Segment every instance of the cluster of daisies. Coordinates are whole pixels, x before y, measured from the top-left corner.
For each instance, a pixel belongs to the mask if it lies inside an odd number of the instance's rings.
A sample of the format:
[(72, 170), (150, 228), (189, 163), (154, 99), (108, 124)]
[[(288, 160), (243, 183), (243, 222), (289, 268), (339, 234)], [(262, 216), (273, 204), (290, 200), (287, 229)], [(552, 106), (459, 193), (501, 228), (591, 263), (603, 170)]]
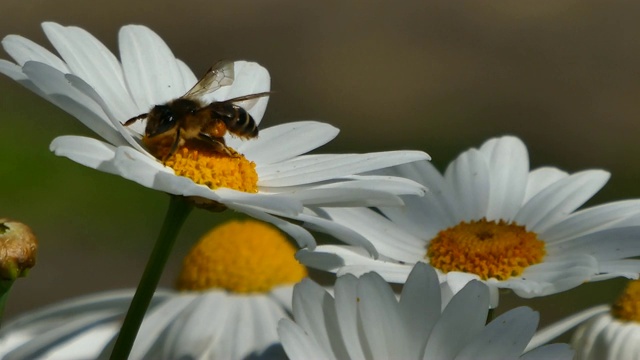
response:
[[(236, 104), (260, 125), (269, 96), (247, 97), (270, 91), (270, 74), (255, 62), (235, 61), (207, 92), (192, 71), (174, 55), (160, 37), (144, 26), (124, 26), (119, 33), (119, 59), (84, 29), (44, 22), (43, 29), (57, 54), (19, 35), (6, 35), (1, 44), (14, 61), (0, 60), (0, 72), (68, 112), (96, 133), (97, 137), (62, 136), (51, 141), (51, 150), (80, 164), (128, 179), (207, 209), (237, 211), (256, 220), (229, 222), (206, 233), (186, 256), (174, 290), (156, 290), (128, 356), (132, 359), (245, 359), (249, 358), (334, 359), (449, 359), (482, 358), (565, 359), (640, 356), (634, 339), (639, 336), (640, 296), (632, 285), (614, 306), (590, 309), (537, 332), (539, 314), (526, 307), (515, 308), (491, 320), (492, 309), (499, 306), (499, 289), (510, 289), (522, 299), (550, 295), (590, 282), (619, 277), (637, 279), (640, 273), (640, 202), (627, 200), (582, 209), (582, 205), (604, 186), (610, 175), (604, 170), (589, 170), (571, 174), (551, 166), (530, 170), (527, 147), (513, 135), (491, 139), (458, 155), (441, 174), (429, 161), (429, 156), (420, 150), (359, 154), (306, 154), (332, 140), (339, 132), (333, 126), (311, 120), (260, 128), (259, 137), (244, 139), (228, 134), (215, 142), (229, 151), (209, 151), (204, 142), (181, 141), (170, 158), (159, 158), (148, 148), (150, 137), (144, 116), (157, 105), (166, 104), (189, 93), (200, 93), (202, 105), (240, 98)], [(0, 356), (4, 359), (80, 359), (109, 357), (134, 294), (132, 289), (98, 294), (54, 305), (10, 320), (0, 328)], [(308, 267), (336, 274), (335, 282), (321, 285), (308, 278)], [(547, 344), (558, 335), (582, 323), (572, 344)], [(326, 233), (338, 240), (332, 244), (317, 244), (310, 230)], [(139, 116), (141, 121), (123, 124)]]

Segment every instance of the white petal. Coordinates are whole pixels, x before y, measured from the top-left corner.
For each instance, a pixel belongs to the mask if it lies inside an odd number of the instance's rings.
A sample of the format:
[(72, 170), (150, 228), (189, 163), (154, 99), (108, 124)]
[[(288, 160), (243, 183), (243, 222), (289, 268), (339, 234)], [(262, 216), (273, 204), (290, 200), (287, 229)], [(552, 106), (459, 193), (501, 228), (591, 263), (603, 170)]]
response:
[(450, 164), (445, 173), (445, 179), (451, 185), (452, 193), (456, 195), (457, 200), (458, 220), (463, 221), (467, 221), (479, 219), (486, 216), (490, 195), (494, 196), (490, 191), (491, 183), (490, 185), (489, 169), (482, 154), (474, 148), (461, 154), (455, 161)]
[(412, 236), (379, 214), (372, 210), (363, 208), (325, 208), (324, 211), (337, 223), (352, 229), (363, 236), (370, 241), (378, 252), (394, 259), (410, 263), (414, 263), (421, 260), (426, 253), (424, 240)]
[(407, 213), (400, 213), (394, 216), (393, 209), (388, 213), (385, 208), (383, 211), (390, 219), (403, 227), (415, 228), (416, 225), (423, 229), (431, 229), (418, 231), (420, 233), (427, 231), (425, 238), (432, 238), (440, 229), (445, 229), (460, 222), (457, 216), (455, 202), (457, 201), (455, 196), (451, 192), (450, 186), (445, 182), (444, 178), (432, 164), (426, 161), (418, 161), (410, 163), (396, 166), (378, 171), (384, 174), (405, 177), (414, 181), (427, 187), (428, 192), (422, 199), (408, 198), (404, 201), (407, 208)]
[(423, 263), (419, 263), (415, 265), (403, 287), (400, 300), (400, 310), (407, 336), (407, 351), (411, 351), (408, 357), (416, 359), (420, 358), (424, 349), (425, 341), (441, 314), (441, 302), (439, 282), (438, 277), (433, 268)]
[(174, 320), (182, 315), (184, 310), (191, 306), (198, 297), (194, 294), (180, 294), (172, 296), (172, 298), (152, 309), (147, 313), (140, 328), (131, 352), (130, 358), (135, 359), (141, 359), (150, 352), (153, 346), (160, 346), (161, 335)]
[[(324, 219), (315, 214), (311, 214), (307, 209), (307, 213), (296, 216), (296, 219), (303, 221), (306, 228), (328, 234), (342, 241), (347, 244), (364, 248), (372, 257), (377, 258), (379, 254), (375, 247), (361, 234), (355, 231), (350, 226), (344, 226), (336, 222), (329, 220), (327, 220), (328, 214), (323, 214)], [(323, 210), (321, 209), (316, 209), (318, 213), (322, 214)]]
[(539, 192), (557, 181), (569, 176), (568, 173), (552, 167), (544, 167), (533, 170), (529, 173), (526, 191), (522, 204), (527, 203), (531, 198), (539, 193)]
[(598, 265), (596, 259), (590, 256), (581, 254), (575, 255), (574, 254), (557, 258), (548, 258), (542, 263), (528, 267), (521, 275), (499, 283), (500, 287), (512, 289), (518, 296), (525, 298), (529, 298), (548, 295), (564, 291), (580, 285), (589, 280), (592, 275), (598, 273)]
[(3, 49), (15, 60), (18, 65), (23, 66), (26, 62), (31, 61), (39, 62), (50, 66), (63, 73), (68, 73), (69, 70), (65, 63), (58, 57), (40, 45), (30, 40), (18, 35), (7, 35), (2, 41)]
[(163, 349), (164, 357), (173, 359), (188, 358), (199, 359), (212, 346), (222, 346), (223, 342), (219, 341), (221, 334), (227, 326), (231, 327), (233, 322), (232, 314), (234, 310), (233, 304), (222, 291), (212, 291), (197, 296), (190, 306), (188, 310), (171, 322), (164, 344), (159, 344)]
[(567, 331), (595, 316), (609, 311), (610, 309), (608, 305), (600, 305), (579, 312), (537, 331), (525, 349), (526, 352), (539, 347), (551, 341)]
[(566, 241), (556, 244), (549, 244), (548, 249), (550, 254), (586, 254), (592, 256), (600, 261), (621, 259), (640, 255), (640, 227), (636, 226), (632, 227), (628, 227), (608, 229), (582, 236), (578, 238)]
[(308, 359), (309, 354), (313, 354), (318, 359), (330, 359), (333, 357), (329, 354), (325, 353), (325, 349), (319, 345), (316, 341), (305, 332), (304, 329), (289, 319), (282, 319), (278, 325), (278, 333), (287, 355), (290, 360), (301, 360)]
[(282, 124), (260, 130), (258, 138), (242, 142), (237, 151), (241, 153), (246, 157), (257, 164), (257, 170), (266, 165), (277, 163), (287, 160), (315, 149), (327, 143), (337, 136), (340, 130), (326, 123), (311, 121), (299, 121), (290, 123)]
[(79, 120), (86, 126), (104, 139), (115, 145), (123, 145), (127, 143), (108, 119), (101, 107), (92, 99), (71, 85), (63, 73), (45, 64), (36, 62), (27, 62), (23, 68), (24, 72), (29, 78), (42, 92), (46, 94), (46, 99), (75, 117)]
[(453, 297), (442, 313), (440, 319), (431, 332), (425, 351), (424, 359), (453, 359), (463, 346), (476, 337), (483, 329), (489, 307), (489, 293), (487, 287), (479, 281), (472, 281)]
[[(358, 279), (351, 275), (346, 275), (340, 277), (335, 283), (335, 302), (337, 318), (340, 331), (336, 334), (342, 337), (344, 346), (347, 347), (345, 351), (350, 359), (365, 359), (364, 349), (367, 345), (364, 341), (360, 334), (361, 330), (359, 325), (358, 304), (359, 299), (357, 291), (357, 285)], [(346, 355), (341, 358), (347, 358)]]
[(65, 61), (73, 74), (81, 78), (94, 88), (103, 99), (115, 117), (122, 122), (140, 113), (140, 109), (136, 106), (130, 96), (125, 84), (120, 64), (116, 58), (104, 45), (83, 29), (75, 27), (65, 27), (47, 21), (41, 25), (48, 38)]
[(583, 235), (615, 226), (623, 220), (640, 213), (640, 200), (627, 200), (609, 203), (575, 212), (562, 221), (550, 227), (540, 234), (540, 238), (549, 244), (553, 244), (561, 241), (565, 241)]
[(413, 264), (401, 264), (379, 260), (372, 259), (364, 249), (355, 247), (328, 245), (321, 245), (314, 251), (301, 250), (296, 253), (296, 258), (302, 263), (308, 266), (326, 271), (335, 272), (340, 276), (347, 274), (351, 274), (358, 276), (368, 272), (374, 271), (381, 275), (387, 282), (400, 283), (405, 282), (412, 268)]
[(294, 287), (293, 303), (294, 317), (296, 323), (304, 329), (306, 333), (318, 343), (323, 349), (331, 349), (331, 341), (329, 337), (328, 330), (335, 330), (328, 327), (330, 322), (329, 316), (335, 317), (335, 312), (334, 299), (321, 287), (309, 279), (304, 279)]
[(527, 230), (540, 233), (568, 215), (594, 195), (607, 181), (609, 177), (609, 173), (599, 170), (592, 170), (576, 173), (564, 179), (557, 181), (540, 192), (522, 207), (514, 219), (515, 222), (526, 226)]
[(186, 89), (190, 89), (195, 85), (198, 80), (194, 74), (191, 70), (182, 60), (176, 58), (176, 62), (180, 71), (183, 81), (183, 88)]
[(529, 352), (525, 354), (520, 357), (521, 360), (569, 360), (574, 359), (574, 352), (568, 344), (552, 344), (540, 347)]
[(92, 138), (77, 136), (61, 136), (54, 139), (50, 145), (50, 150), (54, 152), (57, 156), (63, 156), (68, 158), (85, 166), (105, 172), (113, 174), (118, 174), (119, 172), (112, 162), (115, 155), (116, 148), (111, 145)]
[(147, 27), (139, 25), (128, 25), (121, 28), (119, 35), (119, 42), (122, 65), (126, 83), (139, 109), (150, 109), (153, 105), (161, 104), (184, 95), (188, 89), (185, 86), (179, 66), (173, 54), (164, 41), (155, 33)]
[(522, 141), (516, 137), (508, 136), (490, 140), (483, 144), (480, 150), (486, 158), (489, 165), (490, 177), (490, 200), (486, 214), (487, 220), (493, 220), (500, 219), (509, 220), (513, 218), (521, 206), (525, 193), (528, 175), (529, 175), (529, 161), (527, 149)]
[(503, 314), (492, 321), (487, 325), (477, 337), (464, 346), (463, 350), (456, 356), (456, 360), (473, 359), (518, 359), (534, 334), (539, 320), (539, 314), (527, 307), (518, 307)]
[(272, 224), (288, 234), (294, 238), (300, 247), (312, 250), (316, 248), (316, 243), (314, 238), (308, 231), (301, 227), (290, 222), (264, 212), (264, 210), (238, 204), (227, 204), (227, 208), (242, 212), (255, 218)]
[(374, 359), (406, 358), (407, 347), (405, 342), (408, 336), (407, 329), (403, 325), (398, 303), (390, 286), (377, 273), (367, 273), (362, 276), (357, 283), (358, 307), (363, 332), (370, 347)]
[(622, 276), (631, 279), (638, 279), (640, 276), (640, 260), (632, 259), (627, 259), (623, 260), (599, 261), (599, 274), (592, 277), (590, 281), (600, 281)]
[(352, 175), (404, 163), (428, 159), (428, 155), (418, 151), (393, 151), (389, 152), (358, 154), (330, 155), (311, 155), (301, 156), (291, 160), (263, 167), (258, 171), (260, 177), (259, 186), (291, 186), (318, 182), (343, 176)]

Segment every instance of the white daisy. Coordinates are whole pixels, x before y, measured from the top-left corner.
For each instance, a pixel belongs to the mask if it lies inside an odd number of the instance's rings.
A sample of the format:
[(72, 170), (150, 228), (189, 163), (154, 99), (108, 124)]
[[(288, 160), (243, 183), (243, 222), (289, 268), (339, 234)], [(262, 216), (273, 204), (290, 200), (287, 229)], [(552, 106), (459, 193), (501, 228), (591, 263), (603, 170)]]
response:
[(356, 247), (336, 245), (319, 246), (315, 252), (301, 251), (297, 256), (306, 265), (343, 274), (360, 274), (375, 270), (390, 282), (404, 282), (416, 262), (427, 262), (436, 268), (441, 282), (446, 283), (453, 294), (471, 280), (480, 279), (492, 289), (492, 307), (498, 306), (498, 288), (510, 288), (518, 295), (525, 298), (548, 295), (573, 288), (585, 282), (602, 280), (620, 276), (638, 278), (640, 261), (628, 258), (640, 255), (640, 200), (619, 201), (576, 211), (607, 182), (610, 173), (600, 170), (589, 170), (571, 174), (552, 167), (545, 167), (530, 171), (527, 149), (520, 139), (508, 136), (489, 140), (479, 148), (466, 151), (450, 164), (443, 176), (431, 164), (424, 162), (402, 165), (389, 171), (424, 184), (430, 190), (425, 197), (406, 197), (404, 208), (379, 207), (378, 211), (368, 209), (322, 208), (323, 215), (338, 223), (347, 225), (373, 243), (380, 255), (376, 260)]
[[(51, 150), (83, 165), (127, 178), (144, 186), (172, 194), (192, 197), (208, 205), (233, 209), (274, 224), (294, 236), (301, 246), (315, 247), (313, 237), (304, 229), (281, 219), (281, 217), (304, 220), (300, 215), (305, 206), (367, 206), (377, 204), (401, 204), (400, 194), (422, 195), (425, 189), (409, 180), (387, 177), (354, 176), (359, 173), (404, 163), (427, 159), (425, 152), (403, 151), (361, 154), (323, 155), (302, 155), (332, 140), (339, 131), (332, 126), (314, 121), (295, 122), (262, 129), (258, 138), (247, 141), (225, 136), (226, 144), (242, 156), (234, 157), (198, 155), (186, 147), (179, 149), (172, 167), (165, 166), (141, 145), (144, 121), (125, 127), (124, 122), (143, 113), (148, 113), (152, 107), (183, 96), (197, 81), (191, 70), (173, 54), (159, 36), (144, 26), (132, 25), (123, 27), (119, 34), (120, 61), (103, 44), (83, 29), (46, 22), (41, 26), (60, 57), (33, 42), (18, 35), (5, 36), (1, 44), (16, 63), (0, 59), (0, 71), (74, 116), (107, 142), (82, 136), (60, 136), (51, 143)], [(231, 85), (221, 87), (209, 96), (208, 101), (220, 101), (246, 95), (269, 91), (270, 79), (267, 70), (255, 63), (238, 61), (233, 64), (234, 79)], [(243, 102), (242, 106), (259, 124), (265, 111), (268, 96)], [(178, 160), (179, 154), (187, 164)], [(207, 161), (216, 162), (213, 167)]]
[[(268, 357), (284, 358), (277, 334), (278, 320), (290, 317), (293, 285), (306, 276), (306, 269), (294, 259), (295, 248), (273, 227), (251, 220), (244, 222), (234, 221), (218, 227), (203, 237), (186, 258), (177, 285), (180, 291), (160, 291), (155, 293), (154, 301), (143, 322), (133, 347), (129, 359), (238, 359)], [(0, 332), (0, 358), (5, 360), (34, 358), (53, 359), (68, 359), (107, 358), (111, 349), (109, 345), (114, 340), (134, 292), (128, 290), (100, 294), (67, 302), (25, 315), (3, 326)]]
[[(574, 334), (571, 343), (576, 352), (576, 358), (588, 360), (605, 359), (640, 359), (640, 282), (636, 280), (629, 283), (623, 293), (618, 299), (613, 306), (602, 309), (598, 315), (593, 317), (578, 328)], [(595, 312), (599, 308), (592, 308), (591, 313)]]
[(290, 359), (508, 359), (529, 358), (552, 359), (572, 359), (572, 351), (564, 344), (544, 346), (523, 354), (537, 327), (538, 314), (530, 309), (523, 307), (509, 311), (485, 326), (489, 302), (488, 288), (478, 281), (469, 282), (442, 310), (439, 282), (435, 271), (425, 264), (417, 264), (409, 276), (398, 301), (390, 286), (377, 273), (368, 273), (358, 278), (349, 274), (338, 278), (335, 287), (335, 298), (310, 280), (305, 280), (294, 287), (293, 302), (294, 322), (289, 319), (281, 319), (278, 330), (283, 346)]

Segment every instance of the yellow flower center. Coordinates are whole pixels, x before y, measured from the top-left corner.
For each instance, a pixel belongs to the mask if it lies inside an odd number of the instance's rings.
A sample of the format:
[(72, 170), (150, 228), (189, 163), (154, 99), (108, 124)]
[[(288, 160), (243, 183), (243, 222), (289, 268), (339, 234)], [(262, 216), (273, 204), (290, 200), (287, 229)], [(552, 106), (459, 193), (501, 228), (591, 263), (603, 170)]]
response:
[(621, 321), (627, 321), (640, 322), (640, 280), (633, 281), (630, 281), (623, 292), (612, 306), (611, 315)]
[(237, 293), (264, 293), (279, 285), (293, 284), (298, 282), (308, 275), (306, 268), (297, 262), (294, 257), (296, 250), (278, 230), (266, 224), (252, 220), (245, 221), (231, 221), (215, 228), (201, 238), (184, 259), (182, 271), (176, 284), (179, 290), (195, 291), (215, 288), (224, 289)]
[(428, 243), (426, 257), (431, 265), (445, 272), (456, 271), (476, 274), (485, 280), (492, 278), (504, 280), (510, 277), (520, 275), (527, 267), (541, 262), (546, 252), (544, 247), (545, 243), (537, 238), (536, 234), (528, 231), (522, 226), (512, 223), (489, 221), (484, 218), (478, 221), (462, 222), (455, 226), (439, 232), (437, 236)]
[(251, 193), (255, 193), (258, 191), (257, 186), (258, 176), (255, 170), (255, 163), (249, 161), (241, 154), (237, 153), (231, 149), (233, 156), (218, 152), (197, 142), (186, 142), (185, 145), (180, 147), (175, 154), (165, 161), (165, 165), (171, 167), (177, 175), (187, 177), (199, 184), (205, 185), (212, 189), (223, 188), (228, 188)]

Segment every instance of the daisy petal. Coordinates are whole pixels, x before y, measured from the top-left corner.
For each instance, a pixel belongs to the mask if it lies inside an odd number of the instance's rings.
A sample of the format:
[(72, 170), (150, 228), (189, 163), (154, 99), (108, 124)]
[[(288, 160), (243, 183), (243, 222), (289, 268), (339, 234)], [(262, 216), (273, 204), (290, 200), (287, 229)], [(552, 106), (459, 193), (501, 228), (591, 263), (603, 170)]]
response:
[(187, 308), (190, 307), (197, 298), (196, 294), (192, 294), (173, 298), (159, 305), (147, 314), (140, 328), (133, 348), (131, 352), (130, 358), (136, 359), (141, 358), (146, 354), (151, 351), (152, 347), (162, 346), (162, 334), (171, 324), (174, 319)]
[(294, 238), (301, 248), (307, 248), (313, 251), (316, 247), (316, 243), (314, 238), (308, 231), (301, 227), (275, 216), (270, 215), (263, 211), (249, 206), (245, 206), (237, 204), (227, 204), (227, 208), (242, 212), (260, 220), (271, 223)]
[(554, 258), (550, 257), (542, 263), (528, 267), (519, 277), (511, 278), (501, 283), (501, 287), (512, 289), (518, 296), (525, 298), (548, 295), (567, 290), (578, 286), (591, 278), (592, 274), (598, 273), (598, 264), (596, 259), (591, 256), (578, 254)]
[[(362, 325), (364, 335), (366, 336), (366, 342), (370, 347), (372, 353), (376, 359), (406, 358), (406, 352), (407, 347), (405, 343), (408, 335), (405, 333), (407, 329), (402, 326), (398, 303), (393, 292), (388, 284), (377, 273), (368, 273), (361, 276), (362, 280), (357, 282), (358, 307), (360, 320)], [(384, 323), (384, 327), (379, 325)]]
[[(284, 161), (313, 150), (327, 143), (337, 136), (339, 130), (331, 125), (312, 121), (300, 121), (296, 122), (283, 124), (260, 130), (258, 138), (248, 141), (241, 142), (236, 148), (249, 159), (259, 164), (258, 170), (263, 166)], [(233, 148), (233, 143), (229, 143)]]
[(161, 104), (184, 95), (188, 89), (184, 85), (181, 71), (172, 52), (161, 38), (155, 33), (146, 27), (137, 25), (129, 25), (121, 28), (119, 35), (119, 42), (122, 65), (127, 86), (137, 105), (138, 109), (145, 109), (144, 113), (154, 105)]
[(472, 340), (482, 331), (486, 317), (486, 312), (489, 307), (489, 293), (485, 285), (477, 281), (472, 281), (459, 292), (449, 303), (442, 313), (440, 319), (433, 329), (425, 349), (424, 359), (453, 359), (458, 352), (462, 349), (464, 345)]
[(113, 111), (115, 118), (123, 121), (141, 113), (140, 109), (133, 103), (125, 84), (120, 64), (116, 58), (104, 45), (83, 29), (75, 27), (66, 27), (46, 21), (42, 26), (48, 38), (67, 64), (73, 74), (85, 80), (103, 98), (109, 109)]
[(596, 281), (607, 280), (616, 277), (623, 276), (629, 279), (638, 279), (640, 275), (640, 260), (632, 259), (625, 259), (621, 260), (601, 261), (599, 265), (600, 274), (593, 276), (592, 281)]
[(467, 221), (482, 218), (487, 212), (487, 208), (489, 203), (490, 187), (489, 169), (480, 152), (472, 148), (458, 157), (447, 169), (445, 173), (445, 180), (451, 184), (452, 192), (457, 195), (457, 211), (461, 220)]
[(117, 175), (118, 171), (112, 162), (117, 148), (109, 144), (90, 138), (78, 136), (61, 136), (54, 139), (50, 145), (50, 149), (55, 155), (69, 158), (85, 166), (109, 173)]
[(324, 348), (319, 345), (316, 341), (306, 334), (304, 329), (289, 319), (282, 319), (278, 324), (278, 332), (281, 340), (286, 349), (287, 356), (292, 359), (303, 359), (310, 354), (327, 359), (331, 358), (331, 354), (324, 354)]
[(456, 360), (475, 359), (516, 359), (522, 354), (527, 344), (534, 334), (539, 320), (539, 314), (527, 307), (518, 307), (498, 317), (489, 323), (477, 337), (464, 347), (460, 353), (456, 356)]
[(337, 348), (341, 350), (340, 344), (347, 348), (342, 351), (349, 355), (341, 358), (360, 359), (365, 359), (366, 357), (361, 346), (362, 342), (359, 332), (358, 307), (357, 278), (351, 275), (341, 276), (340, 281), (336, 281), (334, 291), (338, 326), (340, 330), (340, 334), (334, 334), (341, 336), (343, 342), (333, 341)]
[[(360, 247), (366, 250), (372, 257), (377, 258), (378, 256), (378, 252), (374, 246), (363, 236), (346, 226), (342, 226), (339, 224), (330, 220), (316, 216), (317, 214), (310, 215), (306, 214), (298, 214), (297, 219), (305, 222), (305, 227), (325, 233), (329, 234), (338, 239), (340, 239), (351, 245)], [(329, 215), (325, 213), (323, 217), (327, 217)]]
[(414, 263), (421, 260), (425, 253), (423, 240), (414, 237), (404, 231), (374, 211), (369, 209), (355, 208), (325, 208), (324, 211), (336, 223), (347, 227), (360, 234), (371, 241), (377, 251), (386, 254), (385, 256), (401, 261)]
[(564, 241), (613, 226), (624, 220), (640, 213), (640, 200), (629, 200), (605, 204), (576, 212), (567, 217), (566, 219), (550, 227), (539, 235), (549, 244), (555, 244), (560, 241)]
[(558, 220), (565, 217), (593, 196), (596, 192), (602, 188), (609, 178), (609, 173), (601, 170), (592, 170), (590, 171), (585, 171), (574, 174), (564, 179), (557, 181), (540, 192), (522, 207), (513, 220), (517, 223), (527, 225), (527, 230), (539, 233), (558, 222)]
[(429, 159), (427, 154), (417, 151), (392, 151), (391, 152), (360, 154), (330, 155), (309, 155), (261, 168), (259, 172), (261, 186), (291, 186), (318, 182), (335, 178), (361, 173), (402, 163)]
[(535, 349), (531, 351), (526, 353), (519, 358), (522, 360), (549, 360), (574, 359), (574, 352), (568, 344), (550, 344)]
[(526, 203), (539, 192), (557, 181), (569, 176), (568, 173), (552, 167), (543, 167), (532, 171), (529, 173), (525, 195), (522, 204)]
[(486, 219), (491, 220), (501, 219), (508, 220), (513, 218), (521, 206), (525, 193), (529, 168), (529, 161), (527, 149), (521, 140), (512, 136), (506, 136), (501, 138), (490, 140), (483, 144), (480, 150), (486, 158), (488, 162), (490, 174), (490, 198), (489, 205), (486, 211)]
[(439, 281), (435, 272), (428, 265), (418, 262), (411, 272), (402, 290), (399, 305), (403, 323), (406, 330), (407, 340), (407, 351), (414, 350), (419, 350), (419, 353), (408, 354), (407, 358), (412, 358), (417, 359), (421, 357), (424, 344), (424, 339), (427, 339), (433, 327), (440, 316), (441, 306), (441, 297), (431, 295), (439, 293)]
[(25, 63), (29, 61), (34, 61), (48, 65), (63, 73), (68, 73), (69, 70), (65, 63), (58, 57), (43, 47), (30, 40), (18, 35), (7, 35), (2, 41), (3, 48), (16, 62), (20, 66), (24, 66)]
[(80, 120), (83, 124), (112, 144), (123, 145), (127, 143), (108, 119), (101, 107), (90, 98), (71, 85), (63, 73), (47, 65), (37, 62), (28, 61), (23, 67), (23, 71), (29, 78), (42, 92), (46, 94), (46, 98), (54, 104)]
[(324, 319), (323, 311), (335, 311), (334, 300), (323, 288), (308, 279), (304, 279), (294, 287), (293, 303), (294, 318), (296, 319), (296, 323), (300, 325), (310, 337), (314, 339), (323, 348), (331, 348), (331, 344), (327, 329), (327, 323)]
[(608, 229), (585, 235), (576, 239), (566, 241), (556, 244), (550, 244), (548, 249), (550, 253), (557, 254), (567, 253), (578, 254), (586, 254), (592, 256), (600, 261), (621, 259), (640, 255), (640, 227), (634, 226), (632, 227), (627, 227)]

